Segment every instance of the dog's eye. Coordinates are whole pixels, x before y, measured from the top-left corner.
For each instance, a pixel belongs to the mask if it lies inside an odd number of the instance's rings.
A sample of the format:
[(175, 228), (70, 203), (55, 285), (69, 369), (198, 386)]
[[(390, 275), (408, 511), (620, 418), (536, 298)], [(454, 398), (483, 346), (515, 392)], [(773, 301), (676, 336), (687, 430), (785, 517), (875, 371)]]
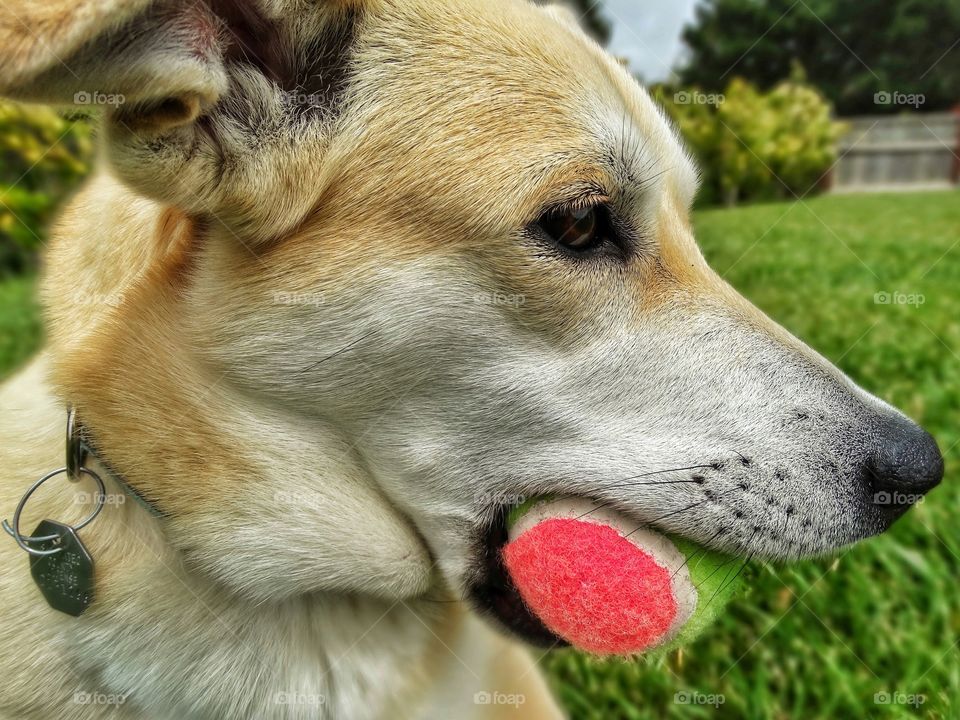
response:
[(540, 217), (535, 223), (535, 227), (556, 245), (578, 254), (583, 254), (598, 248), (612, 239), (610, 224), (606, 209), (602, 206), (588, 206), (582, 208), (553, 210)]

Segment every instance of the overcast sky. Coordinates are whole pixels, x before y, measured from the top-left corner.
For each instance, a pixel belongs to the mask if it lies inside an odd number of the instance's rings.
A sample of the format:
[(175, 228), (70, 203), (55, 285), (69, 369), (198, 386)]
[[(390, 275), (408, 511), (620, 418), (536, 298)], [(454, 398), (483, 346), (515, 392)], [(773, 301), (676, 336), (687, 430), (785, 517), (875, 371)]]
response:
[(642, 75), (645, 81), (665, 80), (680, 54), (681, 49), (680, 34), (685, 23), (693, 18), (693, 11), (698, 0), (602, 0), (601, 5), (605, 13), (613, 22), (613, 36), (609, 47), (610, 51), (629, 60), (631, 70)]

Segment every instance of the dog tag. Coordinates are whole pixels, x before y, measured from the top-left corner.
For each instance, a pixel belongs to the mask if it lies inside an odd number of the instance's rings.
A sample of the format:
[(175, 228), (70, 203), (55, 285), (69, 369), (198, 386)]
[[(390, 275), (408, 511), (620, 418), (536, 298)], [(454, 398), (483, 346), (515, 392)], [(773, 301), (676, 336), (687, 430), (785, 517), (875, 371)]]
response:
[(54, 609), (75, 617), (80, 616), (89, 606), (93, 599), (93, 559), (72, 527), (49, 520), (43, 520), (34, 531), (33, 536), (58, 535), (55, 539), (34, 544), (37, 550), (62, 549), (57, 554), (31, 557), (30, 564), (32, 577), (50, 606)]

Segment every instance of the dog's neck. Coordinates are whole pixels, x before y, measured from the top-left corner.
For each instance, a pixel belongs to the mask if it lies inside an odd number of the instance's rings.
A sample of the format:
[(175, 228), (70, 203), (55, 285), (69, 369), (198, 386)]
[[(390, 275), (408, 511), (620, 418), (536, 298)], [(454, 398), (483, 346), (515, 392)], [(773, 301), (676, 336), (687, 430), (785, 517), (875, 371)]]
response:
[[(111, 323), (109, 308), (99, 317), (73, 319), (51, 307), (55, 320), (51, 334), (52, 379), (62, 399), (73, 404), (95, 434), (98, 450), (119, 475), (163, 514), (166, 536), (190, 564), (256, 602), (278, 600), (315, 592), (361, 592), (389, 598), (409, 598), (428, 592), (435, 582), (430, 555), (416, 529), (384, 496), (348, 438), (328, 422), (298, 414), (237, 387), (201, 357), (185, 333), (183, 256), (176, 234), (187, 236), (196, 229), (185, 221), (172, 228), (163, 208), (156, 208), (144, 227), (160, 228), (154, 247), (166, 248), (168, 263), (151, 262), (151, 271), (181, 275), (160, 283), (134, 273), (121, 288), (125, 324)], [(48, 301), (70, 282), (70, 272), (58, 272), (56, 251), (45, 283)]]

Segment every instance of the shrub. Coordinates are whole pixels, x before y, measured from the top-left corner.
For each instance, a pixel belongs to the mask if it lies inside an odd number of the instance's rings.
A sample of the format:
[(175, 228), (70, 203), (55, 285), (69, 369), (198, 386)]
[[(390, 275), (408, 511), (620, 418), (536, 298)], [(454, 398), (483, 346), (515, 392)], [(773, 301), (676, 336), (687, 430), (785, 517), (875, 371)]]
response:
[(65, 117), (46, 107), (22, 105), (0, 101), (0, 235), (0, 276), (21, 273), (35, 266), (37, 249), (42, 243), (43, 234), (63, 196), (73, 190), (89, 170), (93, 152), (91, 124), (83, 117)]
[(732, 80), (723, 94), (709, 95), (695, 88), (673, 92), (665, 86), (654, 88), (654, 94), (677, 124), (690, 149), (700, 162), (703, 177), (702, 202), (733, 205), (741, 201), (803, 196), (817, 189), (821, 179), (836, 159), (837, 141), (844, 130), (844, 125), (833, 120), (830, 105), (817, 90), (805, 83), (800, 73), (778, 84), (766, 93), (741, 78)]

